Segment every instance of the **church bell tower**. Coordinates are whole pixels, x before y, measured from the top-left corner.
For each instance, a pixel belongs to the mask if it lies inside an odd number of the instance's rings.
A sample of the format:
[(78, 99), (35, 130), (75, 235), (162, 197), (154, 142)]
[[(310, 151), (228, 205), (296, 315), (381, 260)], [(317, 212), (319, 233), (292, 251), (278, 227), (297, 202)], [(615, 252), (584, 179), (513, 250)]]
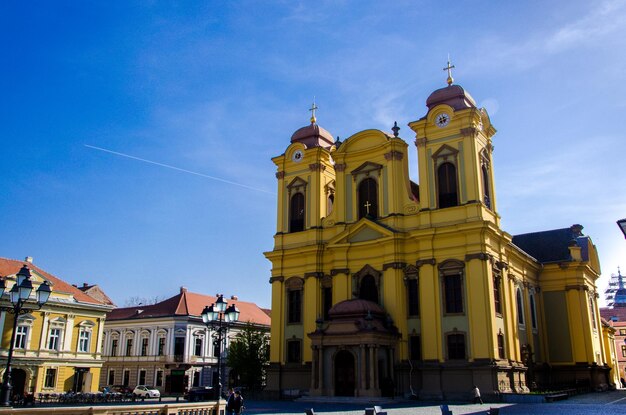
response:
[[(421, 211), (437, 211), (442, 209), (466, 205), (465, 211), (458, 209), (458, 213), (464, 217), (474, 217), (492, 221), (498, 225), (499, 218), (496, 212), (496, 203), (492, 157), (493, 148), (491, 138), (497, 132), (491, 124), (486, 110), (477, 108), (475, 101), (461, 86), (455, 84), (450, 71), (455, 67), (449, 63), (444, 70), (448, 71), (447, 86), (433, 92), (427, 99), (428, 112), (419, 120), (409, 123), (410, 128), (415, 132), (418, 157)], [(434, 214), (429, 218), (433, 221), (446, 221), (451, 218)]]

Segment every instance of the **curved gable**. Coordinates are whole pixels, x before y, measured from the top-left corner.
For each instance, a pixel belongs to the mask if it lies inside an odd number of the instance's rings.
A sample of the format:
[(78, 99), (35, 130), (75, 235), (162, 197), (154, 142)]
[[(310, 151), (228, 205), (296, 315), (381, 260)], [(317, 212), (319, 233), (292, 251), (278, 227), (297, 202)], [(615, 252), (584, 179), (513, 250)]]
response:
[(391, 137), (380, 130), (374, 129), (369, 129), (357, 133), (351, 136), (342, 143), (337, 152), (352, 152), (374, 148), (381, 146), (387, 143)]

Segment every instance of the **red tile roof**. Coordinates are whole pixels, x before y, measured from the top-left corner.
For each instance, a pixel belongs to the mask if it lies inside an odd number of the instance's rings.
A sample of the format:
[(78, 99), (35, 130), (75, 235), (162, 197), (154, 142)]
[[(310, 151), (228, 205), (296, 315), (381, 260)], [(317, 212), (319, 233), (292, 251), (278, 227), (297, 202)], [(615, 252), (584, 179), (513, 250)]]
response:
[(83, 286), (79, 286), (73, 285), (74, 286), (91, 297), (105, 304), (115, 306), (115, 304), (97, 284), (90, 285), (84, 282)]
[(48, 280), (51, 285), (52, 292), (61, 292), (71, 294), (77, 302), (96, 304), (104, 304), (83, 292), (77, 288), (55, 276), (43, 270), (30, 262), (4, 258), (0, 258), (0, 277), (5, 277), (16, 274), (24, 264), (31, 270), (35, 272), (47, 280)]
[[(115, 309), (108, 313), (107, 318), (108, 321), (116, 320), (135, 319), (175, 316), (200, 316), (205, 306), (213, 304), (217, 298), (212, 296), (190, 292), (183, 288), (179, 294), (155, 304), (120, 308)], [(239, 321), (270, 326), (271, 320), (269, 316), (264, 310), (254, 303), (231, 299), (227, 299), (229, 304), (234, 303), (240, 311)]]
[(613, 317), (615, 317), (617, 322), (626, 322), (626, 306), (616, 306), (612, 308), (600, 308), (601, 317), (602, 317), (610, 321), (614, 321)]

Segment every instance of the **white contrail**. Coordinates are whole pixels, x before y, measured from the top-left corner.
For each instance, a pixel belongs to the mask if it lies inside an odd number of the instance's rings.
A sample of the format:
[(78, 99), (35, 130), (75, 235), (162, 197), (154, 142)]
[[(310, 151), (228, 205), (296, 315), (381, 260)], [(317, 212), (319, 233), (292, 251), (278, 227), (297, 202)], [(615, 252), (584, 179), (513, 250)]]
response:
[(116, 155), (136, 160), (155, 165), (179, 171), (210, 179), (237, 186), (257, 191), (275, 195), (275, 193), (259, 188), (252, 187), (247, 185), (212, 176), (169, 165), (145, 159), (127, 154), (118, 152), (111, 150), (87, 144), (83, 146), (93, 149)]

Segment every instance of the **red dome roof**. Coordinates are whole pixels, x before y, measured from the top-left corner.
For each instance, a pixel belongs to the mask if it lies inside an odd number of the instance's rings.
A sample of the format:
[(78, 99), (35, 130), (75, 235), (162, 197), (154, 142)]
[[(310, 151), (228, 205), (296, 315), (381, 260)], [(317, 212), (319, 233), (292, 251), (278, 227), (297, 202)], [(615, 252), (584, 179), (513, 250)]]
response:
[(385, 310), (379, 305), (373, 302), (361, 299), (353, 299), (340, 302), (333, 306), (329, 311), (329, 317), (333, 318), (350, 317), (361, 317), (366, 316), (369, 314), (373, 317), (385, 316), (386, 314)]
[(305, 144), (308, 148), (313, 147), (319, 147), (330, 148), (334, 143), (333, 135), (326, 130), (315, 123), (311, 123), (310, 125), (300, 128), (291, 136), (291, 143), (298, 142)]
[(468, 108), (476, 107), (476, 103), (469, 93), (464, 90), (460, 85), (450, 85), (449, 86), (436, 90), (428, 97), (426, 104), (429, 109), (440, 104), (446, 104), (457, 110)]

